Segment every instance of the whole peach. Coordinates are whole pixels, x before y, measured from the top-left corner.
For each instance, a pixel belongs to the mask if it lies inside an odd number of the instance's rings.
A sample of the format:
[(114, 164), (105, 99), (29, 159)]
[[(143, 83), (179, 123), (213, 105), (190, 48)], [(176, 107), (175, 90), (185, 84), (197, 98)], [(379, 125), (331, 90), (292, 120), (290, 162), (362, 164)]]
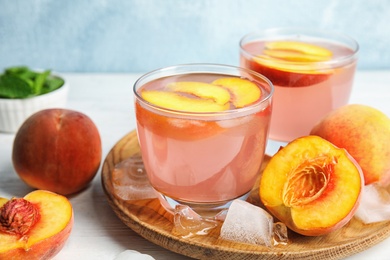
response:
[(92, 181), (100, 166), (102, 152), (100, 135), (96, 126), (90, 118), (84, 114), (79, 112), (66, 109), (47, 109), (35, 113), (24, 122), (18, 131), (14, 140), (12, 156), (13, 164), (16, 172), (25, 183), (34, 188), (43, 189), (58, 193), (64, 195), (68, 195), (79, 191), (86, 187), (88, 183)]
[(340, 148), (345, 148), (354, 158), (362, 168), (366, 185), (377, 182), (381, 185), (386, 186), (390, 183), (390, 118), (379, 110), (369, 106), (358, 104), (350, 104), (342, 107), (333, 111), (326, 116), (312, 129), (311, 134), (319, 136), (329, 141)]

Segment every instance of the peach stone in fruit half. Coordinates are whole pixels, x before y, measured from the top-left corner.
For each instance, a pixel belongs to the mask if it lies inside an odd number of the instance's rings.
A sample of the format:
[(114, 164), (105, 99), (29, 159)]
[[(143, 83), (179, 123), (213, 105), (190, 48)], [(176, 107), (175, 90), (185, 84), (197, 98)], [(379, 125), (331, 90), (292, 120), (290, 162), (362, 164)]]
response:
[(317, 136), (307, 136), (296, 139), (280, 150), (271, 158), (262, 175), (259, 189), (261, 201), (270, 212), (292, 230), (302, 235), (311, 236), (323, 235), (341, 228), (350, 221), (357, 209), (360, 200), (363, 183), (363, 175), (360, 167), (356, 162), (344, 149), (340, 149), (329, 142)]
[(237, 108), (241, 108), (249, 105), (257, 101), (261, 96), (261, 91), (259, 87), (254, 83), (248, 80), (239, 78), (219, 78), (221, 79), (213, 80), (212, 84), (221, 86), (228, 89), (233, 95), (232, 100), (233, 105)]
[(390, 185), (390, 118), (385, 114), (377, 109), (366, 105), (356, 104), (351, 104), (339, 108), (331, 112), (327, 115), (311, 129), (311, 134), (319, 136), (327, 140), (337, 146), (346, 149), (354, 158), (362, 168), (366, 185), (374, 183), (378, 183), (383, 186)]
[(70, 234), (73, 226), (73, 212), (72, 207), (69, 201), (66, 197), (47, 191), (41, 190), (37, 190), (28, 194), (23, 198), (14, 198), (10, 200), (0, 199), (0, 259), (11, 259), (15, 260), (24, 259), (38, 260), (51, 259), (62, 249)]

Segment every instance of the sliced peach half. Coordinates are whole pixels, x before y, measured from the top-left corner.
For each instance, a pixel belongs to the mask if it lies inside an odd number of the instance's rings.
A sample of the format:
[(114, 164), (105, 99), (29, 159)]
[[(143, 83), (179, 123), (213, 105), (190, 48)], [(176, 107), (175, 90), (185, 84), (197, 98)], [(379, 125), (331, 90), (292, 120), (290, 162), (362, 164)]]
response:
[(217, 112), (229, 109), (229, 103), (224, 104), (222, 105), (217, 103), (210, 99), (193, 98), (182, 95), (175, 92), (152, 90), (146, 91), (146, 90), (141, 93), (143, 99), (157, 106), (164, 108), (176, 110), (180, 111), (193, 112)]
[(222, 105), (226, 104), (230, 99), (230, 92), (226, 89), (216, 85), (206, 83), (198, 82), (174, 82), (167, 85), (167, 89), (173, 91), (177, 92), (181, 92), (194, 95), (201, 98), (206, 99), (210, 99), (214, 100), (217, 104)]
[(233, 94), (232, 101), (233, 105), (237, 108), (244, 107), (253, 103), (259, 99), (261, 95), (261, 91), (259, 87), (254, 83), (248, 80), (239, 78), (219, 78), (221, 79), (213, 80), (212, 84), (221, 86), (229, 90)]
[(341, 228), (350, 221), (358, 207), (364, 180), (361, 168), (345, 149), (338, 148), (326, 140), (316, 136), (307, 136), (296, 139), (280, 150), (273, 156), (264, 171), (261, 179), (259, 191), (261, 200), (267, 209), (277, 218), (284, 223), (292, 230), (302, 235), (313, 236), (323, 235)]

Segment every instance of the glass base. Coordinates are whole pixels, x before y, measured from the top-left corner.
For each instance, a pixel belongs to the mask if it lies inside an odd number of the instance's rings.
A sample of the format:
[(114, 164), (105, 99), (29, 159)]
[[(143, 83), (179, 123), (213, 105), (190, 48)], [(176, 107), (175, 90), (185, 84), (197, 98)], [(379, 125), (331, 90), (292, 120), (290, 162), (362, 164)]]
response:
[(160, 202), (165, 209), (170, 213), (175, 214), (175, 209), (177, 205), (184, 205), (188, 206), (199, 215), (204, 218), (214, 218), (220, 213), (228, 209), (230, 206), (233, 200), (237, 199), (241, 200), (245, 200), (249, 197), (250, 191), (247, 193), (241, 196), (231, 200), (214, 203), (197, 203), (185, 201), (176, 200), (169, 197), (156, 191), (157, 196)]

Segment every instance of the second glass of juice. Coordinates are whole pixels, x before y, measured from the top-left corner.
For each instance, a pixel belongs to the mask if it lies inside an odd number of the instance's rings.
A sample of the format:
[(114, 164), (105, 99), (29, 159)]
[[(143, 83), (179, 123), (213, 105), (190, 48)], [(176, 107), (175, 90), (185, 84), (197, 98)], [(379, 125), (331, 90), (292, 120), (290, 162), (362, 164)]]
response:
[(157, 193), (161, 203), (168, 211), (174, 212), (176, 205), (187, 205), (202, 216), (212, 216), (224, 209), (235, 199), (245, 199), (254, 186), (265, 151), (272, 108), (273, 85), (268, 79), (258, 73), (237, 67), (209, 64), (190, 64), (169, 67), (150, 72), (139, 79), (134, 86), (137, 132), (143, 160), (149, 181)]
[(333, 32), (317, 30), (286, 28), (281, 28), (251, 33), (243, 37), (240, 42), (240, 61), (241, 67), (251, 69), (264, 75), (271, 80), (275, 87), (273, 112), (270, 129), (270, 138), (277, 141), (288, 142), (301, 136), (308, 135), (312, 127), (324, 116), (332, 110), (348, 103), (353, 83), (357, 60), (358, 45), (356, 41), (344, 35)]

